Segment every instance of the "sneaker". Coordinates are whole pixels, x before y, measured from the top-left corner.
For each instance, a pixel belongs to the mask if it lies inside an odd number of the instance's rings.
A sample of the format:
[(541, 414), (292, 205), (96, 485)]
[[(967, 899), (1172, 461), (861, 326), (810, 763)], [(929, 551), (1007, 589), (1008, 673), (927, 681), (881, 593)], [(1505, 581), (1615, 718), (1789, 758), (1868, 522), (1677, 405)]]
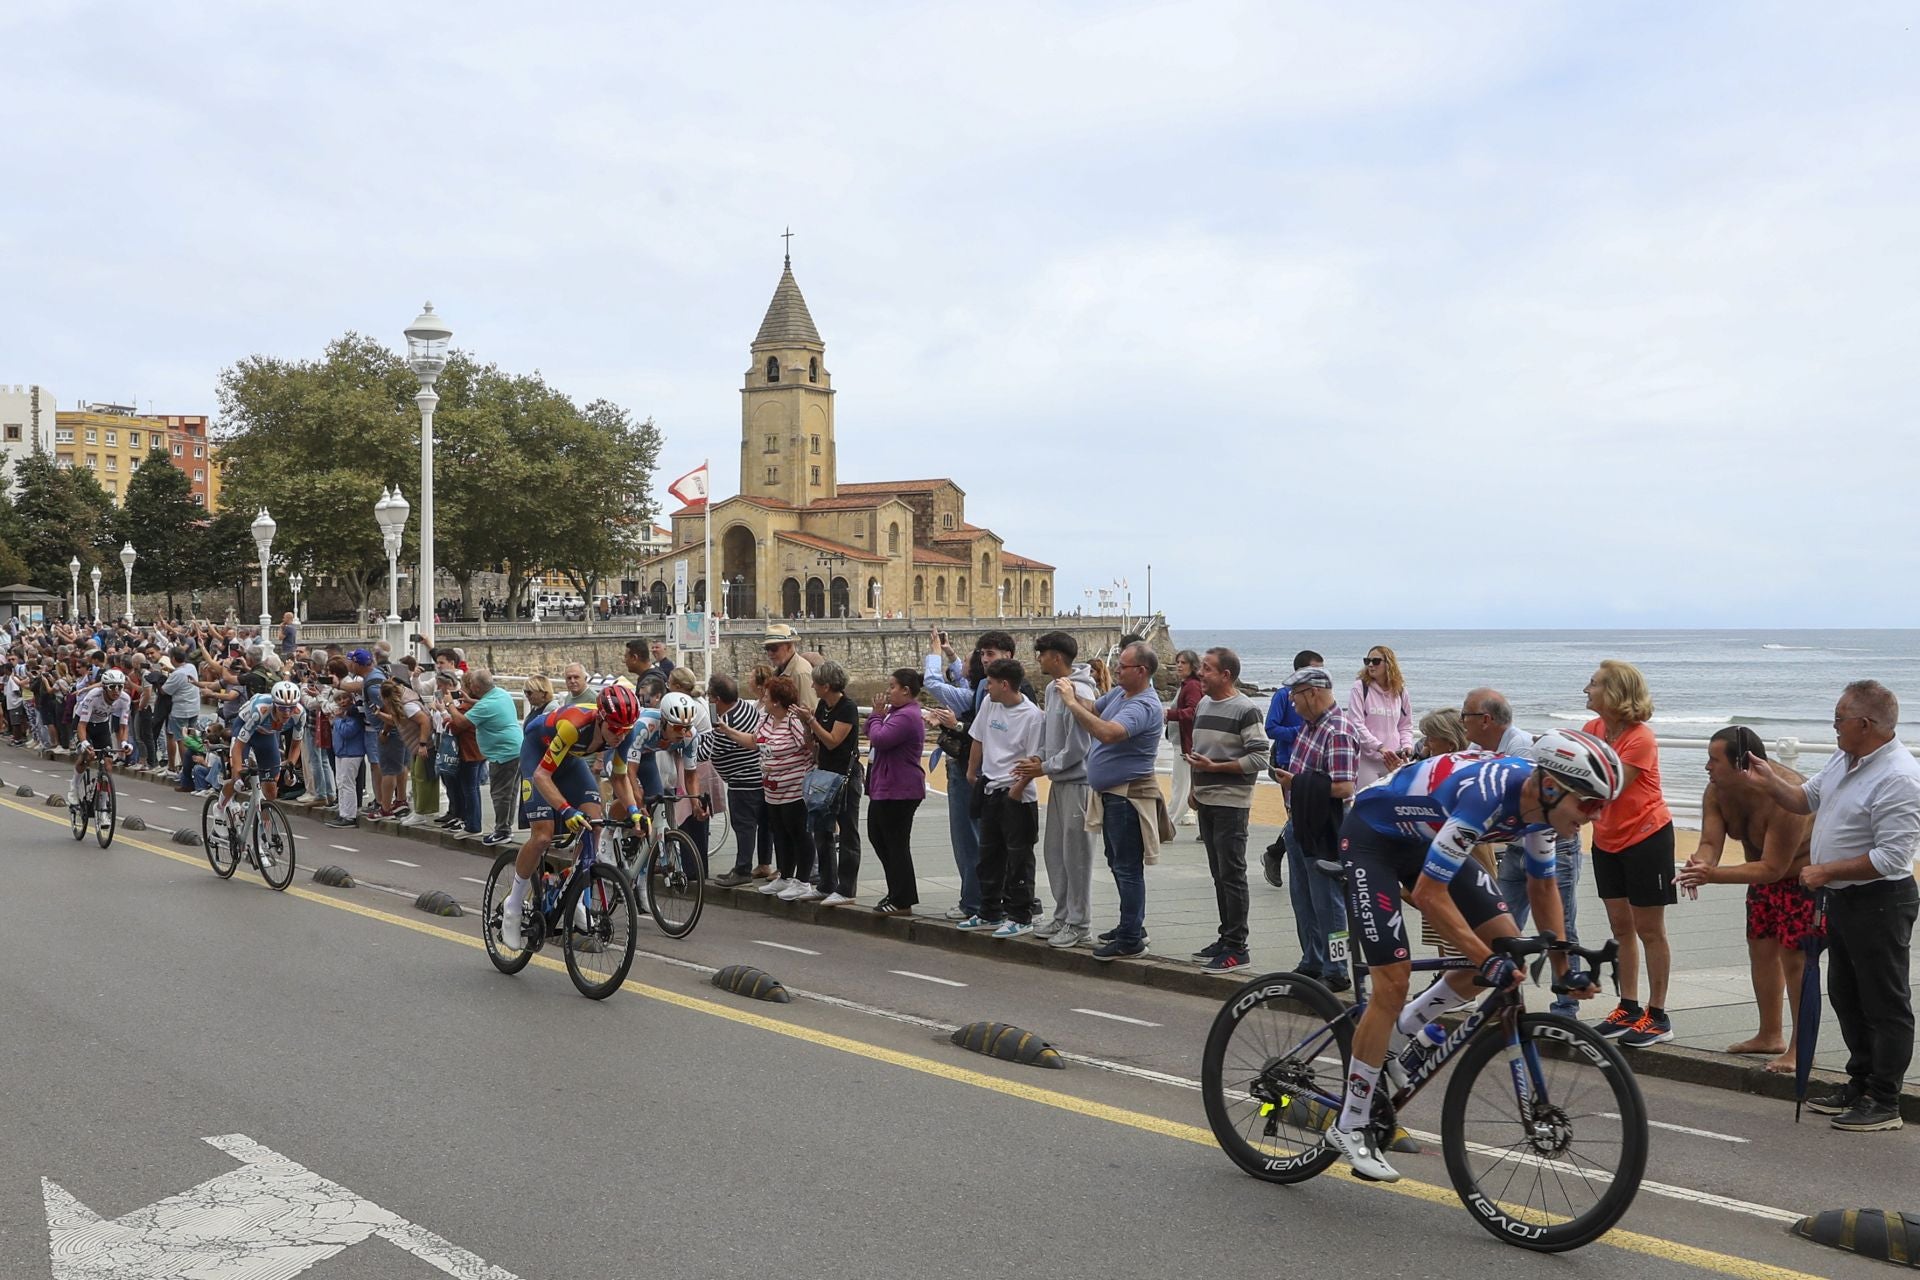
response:
[(883, 915), (896, 916), (909, 916), (913, 914), (910, 907), (898, 904), (888, 898), (882, 900), (875, 908), (876, 912)]
[(1857, 1132), (1897, 1130), (1903, 1127), (1903, 1119), (1896, 1105), (1870, 1097), (1862, 1097), (1847, 1111), (1834, 1117), (1830, 1122), (1833, 1129)]
[(1370, 1133), (1363, 1131), (1356, 1132), (1342, 1129), (1337, 1124), (1325, 1131), (1325, 1143), (1348, 1163), (1356, 1177), (1367, 1181), (1392, 1183), (1400, 1180), (1400, 1175), (1381, 1155)]
[(1050, 918), (1034, 926), (1034, 935), (1041, 939), (1049, 939), (1066, 927), (1065, 922), (1059, 919)]
[(1323, 985), (1331, 992), (1337, 994), (1347, 992), (1352, 986), (1352, 979), (1346, 971), (1327, 975), (1323, 979)]
[(1077, 926), (1065, 925), (1053, 934), (1047, 941), (1050, 946), (1062, 949), (1069, 949), (1085, 943), (1088, 937), (1086, 930)]
[(999, 922), (990, 922), (976, 914), (967, 916), (956, 922), (955, 927), (960, 930), (971, 931), (996, 927)]
[(438, 820), (435, 824), (446, 830), (453, 830), (462, 820), (452, 815), (449, 815)]
[(834, 907), (852, 904), (855, 900), (854, 898), (840, 893), (835, 892), (825, 896), (821, 901), (822, 907)]
[(990, 936), (996, 939), (1010, 939), (1034, 932), (1033, 924), (1011, 920), (1007, 920), (999, 925)]
[(752, 878), (751, 873), (731, 870), (715, 878), (715, 884), (721, 887), (730, 888), (749, 883)]
[(1218, 956), (1226, 949), (1221, 941), (1217, 940), (1192, 953), (1192, 959), (1202, 962), (1209, 961)]
[(780, 877), (766, 881), (758, 887), (757, 892), (763, 895), (779, 895), (796, 882)]
[(1864, 1090), (1856, 1083), (1851, 1083), (1832, 1089), (1821, 1095), (1808, 1097), (1804, 1103), (1805, 1109), (1822, 1115), (1839, 1116), (1853, 1109), (1865, 1097)]
[(511, 839), (510, 833), (503, 831), (494, 831), (481, 838), (481, 844), (490, 847), (495, 847), (508, 843)]
[(1628, 1009), (1624, 1004), (1618, 1006), (1599, 1022), (1593, 1025), (1593, 1029), (1602, 1037), (1610, 1039), (1622, 1036), (1635, 1027), (1643, 1015), (1642, 1011)]
[(1250, 963), (1249, 952), (1242, 951), (1223, 950), (1210, 959), (1203, 967), (1203, 971), (1218, 976), (1227, 976), (1246, 968)]
[(356, 829), (359, 824), (354, 820), (336, 816), (326, 820), (323, 825), (337, 829)]
[[(1118, 938), (1119, 934), (1117, 928), (1097, 935), (1096, 941), (1103, 944), (1115, 942)], [(1150, 943), (1150, 935), (1143, 930), (1141, 940), (1143, 946)]]
[(391, 811), (390, 816), (400, 819), (404, 819), (412, 816), (413, 811), (409, 805), (403, 803), (394, 807)]
[(1095, 949), (1092, 956), (1096, 961), (1109, 962), (1121, 958), (1137, 957), (1146, 954), (1147, 947), (1144, 941), (1130, 943), (1115, 939)]
[(798, 902), (820, 900), (823, 896), (819, 890), (807, 881), (794, 879), (788, 882), (788, 886), (777, 895), (780, 900)]
[(525, 941), (520, 912), (502, 912), (500, 932), (501, 942), (504, 950), (517, 953), (525, 950)]
[(973, 917), (975, 913), (968, 911), (963, 906), (957, 905), (947, 909), (943, 913), (943, 918), (949, 921), (963, 921)]

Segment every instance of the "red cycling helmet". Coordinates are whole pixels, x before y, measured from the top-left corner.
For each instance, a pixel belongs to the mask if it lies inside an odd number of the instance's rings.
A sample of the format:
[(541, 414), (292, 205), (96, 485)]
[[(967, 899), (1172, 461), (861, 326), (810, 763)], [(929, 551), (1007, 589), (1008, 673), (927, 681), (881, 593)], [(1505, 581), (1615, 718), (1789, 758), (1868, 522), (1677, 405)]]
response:
[(598, 697), (597, 710), (602, 724), (610, 737), (618, 737), (624, 734), (636, 724), (640, 717), (641, 708), (639, 700), (633, 689), (623, 684), (613, 683), (604, 688)]

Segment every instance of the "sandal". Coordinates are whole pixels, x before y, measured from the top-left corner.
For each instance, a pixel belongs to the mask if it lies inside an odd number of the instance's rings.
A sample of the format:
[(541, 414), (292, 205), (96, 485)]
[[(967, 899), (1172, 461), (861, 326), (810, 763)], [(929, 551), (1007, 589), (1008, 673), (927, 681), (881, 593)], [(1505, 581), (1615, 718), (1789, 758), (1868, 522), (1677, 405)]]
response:
[(758, 880), (769, 880), (775, 878), (776, 873), (774, 867), (765, 864), (755, 867), (752, 873), (752, 878)]

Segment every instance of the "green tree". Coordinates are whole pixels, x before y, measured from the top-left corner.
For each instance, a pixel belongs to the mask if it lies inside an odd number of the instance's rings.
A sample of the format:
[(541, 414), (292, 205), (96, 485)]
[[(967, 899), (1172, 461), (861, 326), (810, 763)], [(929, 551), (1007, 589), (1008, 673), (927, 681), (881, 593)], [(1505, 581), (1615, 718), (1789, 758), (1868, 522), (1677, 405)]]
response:
[[(257, 558), (251, 534), (252, 509), (227, 506), (199, 528), (193, 544), (195, 553), (187, 576), (192, 583), (210, 586), (229, 586), (233, 587), (235, 611), (243, 618), (251, 616), (243, 588), (256, 572)], [(202, 601), (208, 617), (217, 614), (211, 603)]]
[(196, 562), (201, 558), (204, 512), (192, 499), (192, 486), (185, 472), (172, 464), (168, 447), (157, 444), (128, 483), (120, 521), (124, 538), (136, 548), (135, 582), (138, 589), (165, 591), (168, 616), (173, 615), (175, 589), (193, 584)]
[(43, 589), (66, 596), (71, 584), (70, 560), (79, 557), (83, 578), (92, 567), (109, 565), (102, 548), (111, 536), (112, 501), (87, 470), (71, 471), (60, 467), (41, 450), (20, 459), (15, 468), (18, 490), (12, 504), (18, 537), (8, 541), (28, 570), (27, 581)]

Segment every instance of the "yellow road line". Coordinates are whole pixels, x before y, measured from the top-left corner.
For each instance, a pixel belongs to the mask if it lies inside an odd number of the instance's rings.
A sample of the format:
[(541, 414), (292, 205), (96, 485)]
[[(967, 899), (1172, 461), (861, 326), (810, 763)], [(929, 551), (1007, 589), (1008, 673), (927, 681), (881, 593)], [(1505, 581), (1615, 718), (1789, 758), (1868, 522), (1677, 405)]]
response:
[[(622, 989), (645, 998), (907, 1070), (1169, 1138), (1218, 1149), (1209, 1129), (994, 1076), (964, 1067), (792, 1023), (628, 979)], [(1746, 1280), (1823, 1280), (1817, 1275), (1616, 1228), (1596, 1243)], [(482, 939), (302, 888), (288, 887), (286, 895), (483, 951)], [(1463, 1208), (1453, 1189), (1410, 1179), (1391, 1184), (1363, 1182), (1338, 1165), (1323, 1177), (1345, 1174), (1354, 1186), (1391, 1192), (1442, 1206)], [(117, 837), (115, 842), (194, 867), (206, 867), (206, 861), (134, 839)], [(67, 821), (0, 797), (0, 805), (69, 830)], [(564, 961), (537, 953), (532, 964), (565, 974)]]

